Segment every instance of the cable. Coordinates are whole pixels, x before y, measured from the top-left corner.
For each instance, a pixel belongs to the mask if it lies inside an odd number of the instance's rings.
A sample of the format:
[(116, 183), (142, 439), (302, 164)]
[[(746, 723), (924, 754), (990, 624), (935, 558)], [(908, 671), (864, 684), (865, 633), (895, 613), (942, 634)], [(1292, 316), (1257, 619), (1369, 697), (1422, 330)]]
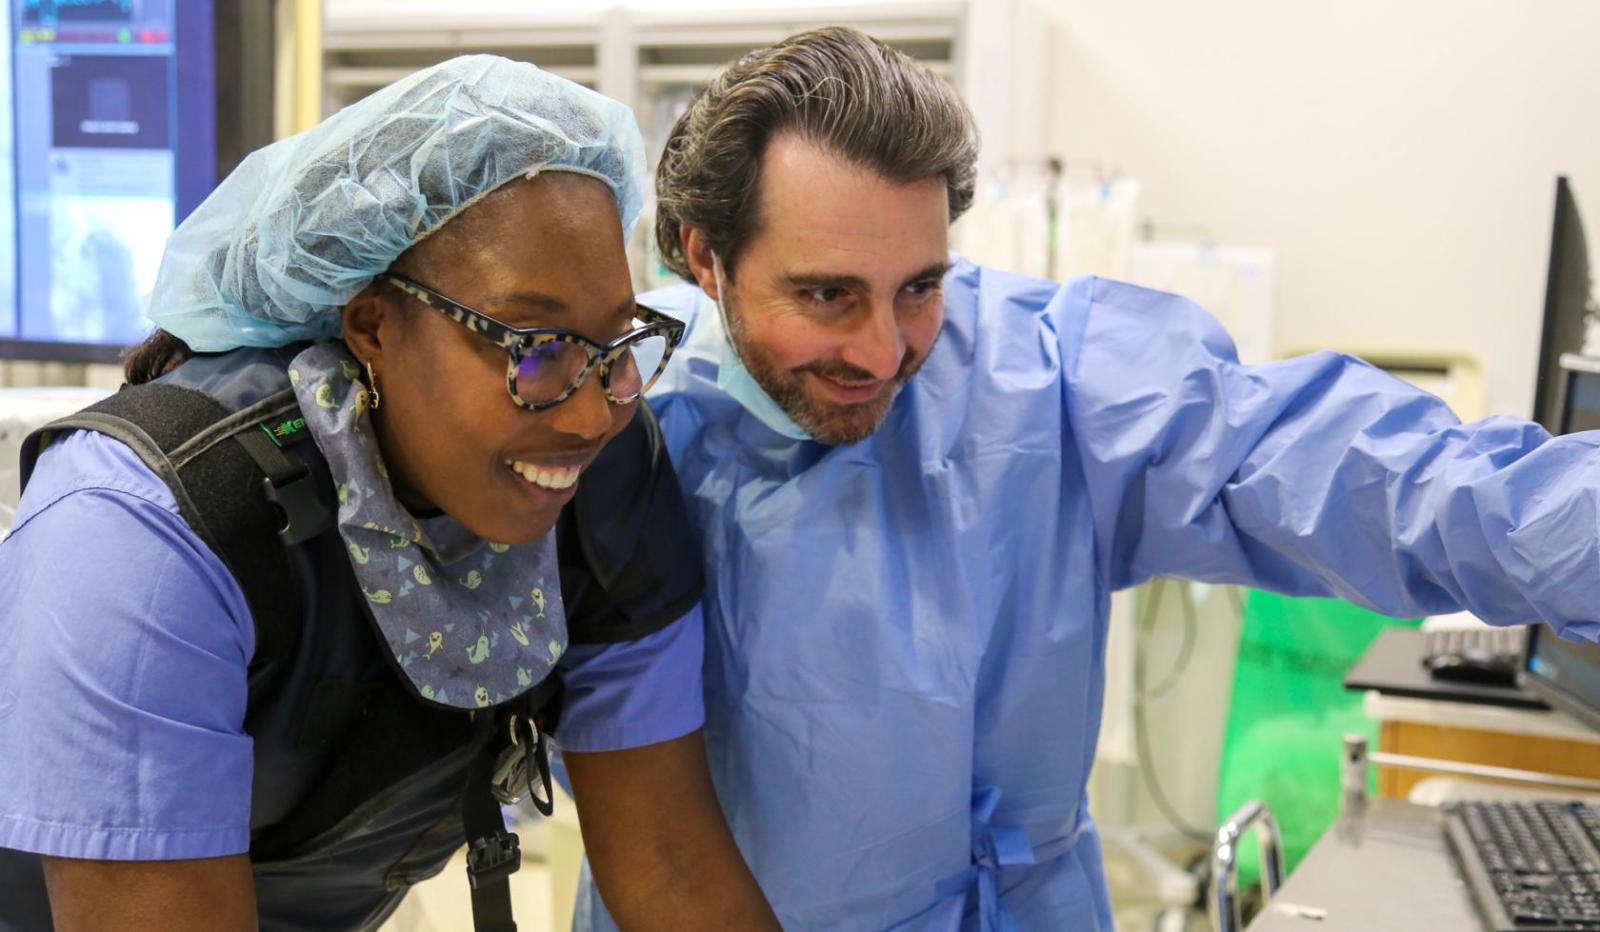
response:
[(1244, 587), (1229, 585), (1224, 587), (1228, 594), (1236, 613), (1242, 620), (1245, 609)]
[[(1136, 625), (1134, 652), (1134, 726), (1141, 780), (1156, 806), (1171, 825), (1183, 835), (1197, 841), (1210, 841), (1212, 836), (1211, 832), (1194, 827), (1179, 813), (1161, 786), (1153, 765), (1153, 754), (1145, 713), (1147, 697), (1145, 690), (1145, 654), (1143, 633)], [(1159, 580), (1152, 586), (1151, 605), (1144, 614), (1147, 620), (1153, 619), (1155, 607), (1159, 606), (1159, 596), (1166, 581)]]
[(1171, 669), (1159, 685), (1140, 696), (1145, 702), (1160, 698), (1169, 692), (1181, 681), (1192, 659), (1198, 626), (1197, 611), (1192, 592), (1188, 585), (1167, 580), (1161, 580), (1154, 585), (1149, 607), (1145, 617), (1147, 631), (1153, 634), (1156, 618), (1156, 610), (1160, 603), (1160, 594), (1167, 585), (1178, 585), (1183, 609), (1184, 624), (1179, 650)]

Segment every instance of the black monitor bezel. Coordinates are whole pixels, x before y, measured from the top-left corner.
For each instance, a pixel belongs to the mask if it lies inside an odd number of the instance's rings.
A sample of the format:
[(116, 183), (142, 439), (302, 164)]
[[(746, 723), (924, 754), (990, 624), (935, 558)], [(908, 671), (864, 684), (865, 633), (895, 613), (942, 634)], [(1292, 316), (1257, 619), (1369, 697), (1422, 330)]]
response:
[[(248, 153), (270, 143), (273, 137), (274, 33), (273, 5), (214, 0), (212, 8), (215, 80), (216, 179), (225, 178)], [(44, 341), (0, 337), (0, 360), (87, 364), (98, 363), (118, 364), (127, 350), (127, 345)]]
[[(1574, 275), (1583, 279), (1577, 290), (1587, 295), (1590, 277), (1586, 236), (1576, 198), (1567, 176), (1558, 176), (1541, 322), (1540, 347), (1536, 373), (1533, 419), (1552, 433), (1560, 433), (1560, 416), (1566, 388), (1559, 362), (1561, 355), (1576, 351), (1582, 344), (1586, 324), (1582, 314), (1575, 315), (1561, 302), (1569, 293)], [(1569, 256), (1576, 256), (1576, 263), (1568, 262)]]

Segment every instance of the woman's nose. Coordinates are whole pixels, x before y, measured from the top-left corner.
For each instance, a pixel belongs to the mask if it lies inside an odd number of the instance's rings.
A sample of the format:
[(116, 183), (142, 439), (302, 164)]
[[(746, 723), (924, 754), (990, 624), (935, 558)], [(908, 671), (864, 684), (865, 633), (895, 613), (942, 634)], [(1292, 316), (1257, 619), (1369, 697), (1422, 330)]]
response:
[(612, 427), (613, 407), (606, 395), (599, 371), (594, 371), (569, 398), (549, 410), (551, 426), (557, 430), (590, 441), (599, 441)]

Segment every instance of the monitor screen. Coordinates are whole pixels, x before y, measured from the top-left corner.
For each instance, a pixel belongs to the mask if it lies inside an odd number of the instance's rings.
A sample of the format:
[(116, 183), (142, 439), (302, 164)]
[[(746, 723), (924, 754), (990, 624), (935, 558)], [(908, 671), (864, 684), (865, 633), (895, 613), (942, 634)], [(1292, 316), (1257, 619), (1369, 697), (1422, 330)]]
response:
[(1532, 692), (1591, 727), (1600, 729), (1600, 644), (1571, 642), (1561, 639), (1546, 626), (1536, 626), (1531, 630), (1521, 683)]
[(1564, 415), (1563, 433), (1600, 430), (1600, 371), (1571, 371), (1568, 375), (1568, 390)]
[(215, 70), (211, 4), (172, 0), (9, 0), (6, 42), (11, 113), (6, 125), (11, 144), (5, 168), (14, 236), (0, 238), (12, 251), (0, 263), (9, 266), (0, 308), (0, 339), (8, 342), (5, 355), (87, 359), (114, 358), (117, 348), (140, 340), (148, 331), (142, 304), (153, 285), (167, 235), (216, 183)]

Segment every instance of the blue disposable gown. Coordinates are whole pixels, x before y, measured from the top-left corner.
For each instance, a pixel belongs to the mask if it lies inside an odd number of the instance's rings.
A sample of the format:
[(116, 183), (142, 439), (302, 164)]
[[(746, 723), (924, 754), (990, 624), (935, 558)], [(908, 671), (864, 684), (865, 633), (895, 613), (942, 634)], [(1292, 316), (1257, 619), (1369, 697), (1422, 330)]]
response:
[[(707, 741), (718, 794), (742, 850), (787, 929), (1112, 929), (1098, 838), (1086, 810), (1085, 791), (1101, 714), (1109, 594), (1159, 574), (1347, 599), (1388, 613), (1412, 616), (1468, 609), (1498, 624), (1546, 619), (1571, 637), (1600, 634), (1600, 434), (1551, 439), (1538, 425), (1504, 417), (1462, 426), (1443, 403), (1358, 360), (1331, 353), (1244, 367), (1217, 321), (1181, 297), (1097, 279), (1056, 284), (960, 264), (945, 281), (947, 319), (935, 351), (869, 440), (837, 448), (779, 437), (716, 388), (722, 336), (714, 305), (686, 286), (654, 294), (646, 302), (694, 323), (654, 398), (711, 574), (705, 605)], [(591, 889), (580, 894), (579, 925), (609, 926)]]

